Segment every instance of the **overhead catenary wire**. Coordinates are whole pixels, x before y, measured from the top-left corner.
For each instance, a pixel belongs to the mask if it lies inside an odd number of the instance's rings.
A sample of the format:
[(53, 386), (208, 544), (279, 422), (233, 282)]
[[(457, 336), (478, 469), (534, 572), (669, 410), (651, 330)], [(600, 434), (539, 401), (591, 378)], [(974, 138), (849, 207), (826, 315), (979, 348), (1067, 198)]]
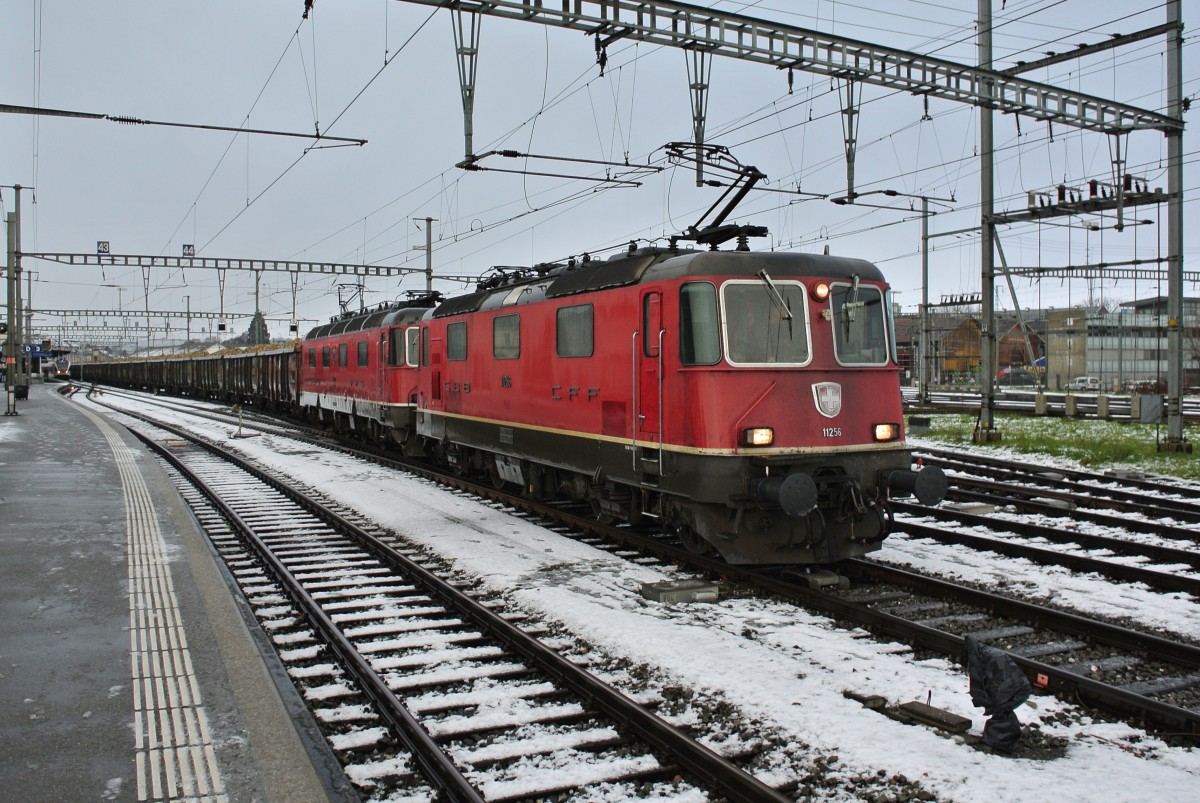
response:
[[(939, 171), (943, 174), (940, 178), (940, 186), (950, 186), (949, 179), (946, 172), (955, 168), (960, 170), (959, 177), (964, 178), (973, 174), (972, 159), (969, 155), (958, 158), (947, 158), (940, 152), (937, 157), (931, 160), (936, 166), (935, 172)], [(457, 220), (446, 223), (446, 231), (453, 231), (466, 232), (459, 239), (466, 239), (476, 237), (468, 227), (467, 221), (479, 217), (479, 211), (468, 208), (460, 209), (456, 205), (454, 213)], [(526, 189), (526, 207), (535, 207), (539, 209), (550, 209), (555, 207), (542, 201), (551, 198), (555, 193), (568, 200), (577, 188), (568, 188), (560, 187), (540, 196), (531, 192), (532, 185), (528, 185)], [(802, 161), (800, 171), (792, 170), (789, 176), (794, 177), (796, 185), (802, 182), (807, 186), (810, 180), (810, 176), (819, 175), (818, 171), (833, 160), (817, 160), (807, 165)], [(915, 169), (907, 172), (899, 168), (893, 173), (897, 181), (918, 182), (919, 177), (927, 177), (933, 175), (934, 168), (919, 163)], [(777, 131), (773, 135), (774, 141), (783, 143), (787, 148), (786, 119), (781, 113), (773, 116), (765, 116), (764, 121)], [(527, 216), (514, 217), (508, 214), (494, 216), (491, 220), (475, 229), (481, 233), (486, 230), (489, 234), (493, 235), (502, 231), (506, 220), (517, 221)], [(896, 127), (880, 136), (876, 142), (892, 148), (897, 140), (892, 139), (907, 129), (912, 129), (913, 125), (907, 124), (902, 127)], [(459, 176), (456, 180), (448, 182), (446, 186), (447, 192), (452, 193), (457, 205), (459, 198), (466, 198), (465, 194), (460, 193), (463, 177)], [(368, 247), (380, 243), (386, 236), (381, 237), (377, 235), (358, 238), (364, 257), (366, 257)], [(775, 201), (761, 201), (756, 204), (756, 208), (761, 208), (765, 206), (778, 212), (788, 210), (788, 205)], [(544, 83), (543, 92), (543, 102), (538, 111), (539, 115), (548, 113), (553, 107), (553, 100), (547, 101), (546, 97), (547, 91)], [(373, 211), (364, 216), (360, 214), (354, 216), (353, 226), (363, 226), (367, 216), (374, 215), (378, 212)], [(945, 118), (939, 117), (939, 124), (926, 127), (932, 130), (935, 137), (939, 135), (940, 121)], [(327, 242), (337, 234), (324, 235), (314, 245)], [(385, 223), (385, 230), (395, 231), (394, 227), (398, 226), (401, 220), (399, 217), (396, 222), (389, 225)], [(1036, 141), (1044, 141), (1044, 136), (1039, 138), (1029, 137), (1026, 141), (1031, 145)], [(964, 107), (955, 109), (955, 113), (965, 113), (970, 110)], [(581, 85), (576, 87), (581, 91), (591, 86), (594, 90), (594, 85)], [(636, 66), (639, 60), (635, 59), (624, 66)], [(443, 172), (438, 175), (444, 179), (448, 177), (448, 172)], [(401, 197), (416, 199), (416, 195), (406, 195)], [(1023, 8), (1027, 10), (1031, 7), (1026, 4), (1019, 4)], [(1009, 2), (1009, 8), (1019, 5)], [(876, 186), (883, 180), (879, 180), (874, 182)], [(743, 4), (739, 5), (743, 8), (750, 7)], [(428, 186), (427, 182), (417, 186)], [(192, 220), (194, 224), (196, 218), (193, 214)], [(772, 103), (778, 103), (782, 106), (781, 100)], [(877, 213), (886, 216), (887, 212)], [(416, 190), (416, 194), (420, 195), (420, 190)], [(805, 109), (802, 104), (798, 109)], [(631, 106), (630, 114), (634, 113)], [(1034, 9), (1043, 7), (1039, 5)], [(1016, 152), (1021, 152), (1019, 147)], [(819, 115), (818, 120), (823, 119)], [(564, 204), (571, 201), (563, 201)], [(767, 141), (771, 141), (768, 136)], [(258, 197), (262, 197), (261, 192)]]
[[(252, 199), (201, 246), (198, 251), (214, 242), (256, 202), (266, 194), (312, 151), (311, 147), (305, 150)], [(413, 33), (397, 50), (390, 60), (385, 63), (347, 103), (327, 128), (327, 132), (335, 127), (348, 110), (356, 103), (379, 76), (406, 48), (416, 36), (432, 19), (436, 13), (436, 8)]]
[[(543, 114), (546, 110), (546, 108), (544, 104), (543, 107), (538, 110), (537, 114)], [(1029, 17), (1029, 14), (1024, 15)], [(1030, 12), (1028, 13), (1032, 13), (1034, 12)]]

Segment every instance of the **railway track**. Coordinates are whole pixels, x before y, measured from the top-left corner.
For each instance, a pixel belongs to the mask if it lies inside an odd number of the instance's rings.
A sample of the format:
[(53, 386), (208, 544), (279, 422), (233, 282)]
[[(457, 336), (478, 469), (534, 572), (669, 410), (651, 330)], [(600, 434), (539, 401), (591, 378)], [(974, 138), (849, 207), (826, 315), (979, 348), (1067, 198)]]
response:
[[(1008, 650), (1038, 688), (1088, 703), (1156, 729), (1195, 736), (1200, 734), (1200, 673), (1197, 669), (1196, 647), (1001, 595), (985, 595), (964, 585), (926, 578), (858, 560), (838, 567), (854, 583), (851, 592), (814, 589), (793, 571), (773, 572), (736, 567), (692, 554), (657, 537), (597, 523), (587, 511), (533, 506), (526, 500), (456, 478), (445, 478), (447, 482), (569, 528), (578, 538), (601, 538), (620, 549), (657, 558), (780, 597), (872, 631), (957, 660), (962, 656), (964, 636), (972, 632)], [(897, 612), (907, 608), (917, 612), (907, 619)]]
[[(967, 546), (978, 551), (988, 551), (1046, 566), (1060, 566), (1079, 573), (1093, 573), (1126, 582), (1142, 583), (1157, 591), (1189, 593), (1200, 599), (1200, 554), (1190, 549), (1091, 533), (1071, 527), (1003, 518), (949, 509), (929, 510), (923, 507), (897, 501), (893, 506), (895, 512), (907, 515), (897, 519), (897, 532), (942, 543)], [(1191, 543), (1194, 537), (1187, 530), (1167, 525), (1146, 526), (1157, 534)], [(1061, 516), (1063, 512), (1053, 506), (1026, 508)], [(1046, 543), (1079, 547), (1074, 551), (1047, 548)], [(978, 497), (995, 503), (994, 497)], [(990, 531), (988, 535), (978, 534), (983, 530)]]
[(699, 794), (746, 801), (786, 799), (775, 790), (563, 656), (485, 599), (437, 575), (385, 534), (375, 533), (302, 491), (295, 490), (214, 444), (204, 444), (191, 433), (167, 427), (174, 449), (139, 426), (134, 430), (186, 480), (185, 497), (198, 505), (197, 518), (215, 530), (214, 539), (304, 695), (329, 731), (329, 741), (359, 788), (369, 793), (460, 800), (515, 801), (570, 794), (597, 782), (623, 788), (629, 798), (683, 793), (691, 786)]
[[(905, 641), (949, 656), (962, 649), (966, 635), (1002, 649), (1011, 656), (1038, 689), (1072, 697), (1155, 728), (1200, 737), (1200, 647), (1078, 615), (863, 560), (849, 561), (843, 570), (855, 580), (853, 588), (835, 594), (855, 607), (854, 621), (894, 634), (904, 634)], [(883, 624), (869, 614), (868, 610), (884, 618)]]
[[(1200, 541), (1200, 506), (1173, 483), (1141, 476), (1109, 475), (1067, 470), (1021, 470), (1011, 461), (929, 449), (918, 456), (950, 472), (952, 489), (947, 498), (953, 502), (933, 511), (896, 500), (892, 509), (903, 515), (897, 522), (898, 531), (914, 537), (990, 551), (1044, 565), (1059, 565), (1079, 573), (1092, 572), (1122, 581), (1140, 583), (1162, 592), (1185, 592), (1200, 600), (1200, 559), (1195, 548)], [(1048, 549), (1046, 544), (1074, 546), (1074, 550)]]
[[(919, 403), (918, 388), (903, 386), (902, 391), (906, 411), (926, 413), (959, 413), (978, 410), (980, 406), (980, 394), (976, 391), (935, 390), (930, 392), (927, 403)], [(1067, 395), (1074, 395), (1076, 416), (1097, 417), (1098, 393), (1081, 393), (1069, 394), (1064, 391), (1041, 391), (1048, 415), (1067, 415)], [(998, 388), (993, 402), (997, 411), (1030, 415), (1036, 415), (1039, 391), (1032, 388), (1023, 390)], [(1107, 395), (1110, 416), (1118, 420), (1131, 418), (1132, 397), (1125, 394)], [(1200, 397), (1185, 395), (1181, 400), (1181, 412), (1184, 420), (1200, 420)]]
[[(1174, 523), (1200, 525), (1200, 503), (1194, 493), (1181, 492), (1178, 481), (1124, 472), (1106, 474), (1061, 468), (1031, 468), (1029, 464), (948, 450), (924, 448), (914, 452), (914, 457), (953, 473), (955, 490), (967, 499), (972, 492), (985, 501), (997, 501), (1026, 507), (1034, 512), (1045, 512), (1053, 506), (1045, 504), (1045, 499), (1068, 504), (1071, 511), (1110, 511), (1123, 514), (1133, 514), (1144, 520), (1172, 519)], [(1199, 526), (1191, 529), (1193, 540), (1200, 541)], [(1111, 521), (1096, 517), (1096, 523), (1107, 524)], [(1128, 524), (1129, 516), (1122, 516), (1119, 521)]]

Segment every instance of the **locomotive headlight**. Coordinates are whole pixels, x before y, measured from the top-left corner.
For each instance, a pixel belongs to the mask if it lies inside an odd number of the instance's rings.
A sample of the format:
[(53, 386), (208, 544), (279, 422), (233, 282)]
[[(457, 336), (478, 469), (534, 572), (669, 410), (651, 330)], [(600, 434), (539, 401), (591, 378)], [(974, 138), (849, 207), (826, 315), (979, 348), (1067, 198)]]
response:
[(772, 446), (774, 439), (774, 433), (773, 428), (767, 427), (755, 427), (742, 430), (742, 445), (749, 447), (761, 447)]
[(811, 288), (811, 294), (814, 300), (818, 302), (823, 302), (828, 298), (830, 291), (829, 285), (824, 282), (820, 282)]
[(875, 441), (879, 442), (897, 440), (900, 436), (900, 425), (896, 423), (876, 423), (874, 427), (873, 433)]

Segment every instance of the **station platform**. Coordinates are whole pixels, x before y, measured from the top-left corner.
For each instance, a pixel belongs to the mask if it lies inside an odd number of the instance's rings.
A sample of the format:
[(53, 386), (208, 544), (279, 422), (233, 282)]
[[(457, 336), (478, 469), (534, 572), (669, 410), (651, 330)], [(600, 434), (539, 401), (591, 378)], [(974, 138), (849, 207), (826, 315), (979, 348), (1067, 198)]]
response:
[(0, 746), (0, 799), (27, 801), (335, 801), (356, 799), (279, 664), (259, 648), (265, 641), (185, 504), (150, 453), (120, 425), (55, 392), (61, 385), (35, 383), (14, 416), (0, 415)]

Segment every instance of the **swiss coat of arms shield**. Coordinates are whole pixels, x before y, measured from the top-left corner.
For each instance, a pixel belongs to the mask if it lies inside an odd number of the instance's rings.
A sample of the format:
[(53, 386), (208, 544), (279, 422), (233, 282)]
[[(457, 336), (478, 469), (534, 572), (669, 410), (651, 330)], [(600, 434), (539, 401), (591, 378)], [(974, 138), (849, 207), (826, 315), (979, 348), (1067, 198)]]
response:
[(840, 414), (842, 406), (842, 389), (840, 384), (835, 382), (822, 382), (813, 384), (812, 387), (815, 403), (818, 410), (824, 417), (833, 418)]

